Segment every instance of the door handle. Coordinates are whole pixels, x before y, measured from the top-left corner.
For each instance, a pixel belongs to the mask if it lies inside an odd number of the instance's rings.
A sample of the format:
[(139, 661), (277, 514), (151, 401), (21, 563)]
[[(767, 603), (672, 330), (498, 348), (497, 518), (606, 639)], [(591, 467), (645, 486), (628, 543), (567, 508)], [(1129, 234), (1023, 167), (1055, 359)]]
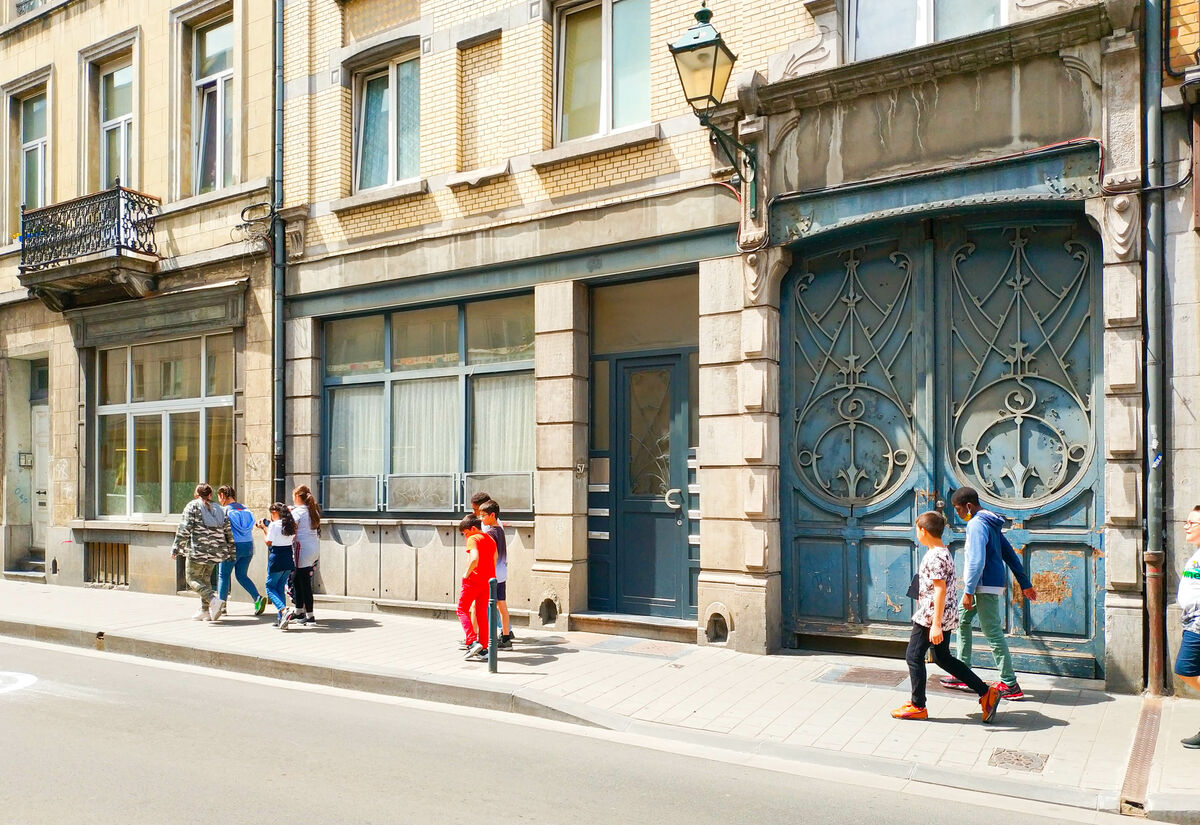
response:
[(674, 488), (667, 490), (663, 497), (664, 503), (673, 510), (678, 510), (682, 508), (682, 501), (676, 502), (671, 499), (672, 495), (681, 494), (682, 490), (679, 488)]

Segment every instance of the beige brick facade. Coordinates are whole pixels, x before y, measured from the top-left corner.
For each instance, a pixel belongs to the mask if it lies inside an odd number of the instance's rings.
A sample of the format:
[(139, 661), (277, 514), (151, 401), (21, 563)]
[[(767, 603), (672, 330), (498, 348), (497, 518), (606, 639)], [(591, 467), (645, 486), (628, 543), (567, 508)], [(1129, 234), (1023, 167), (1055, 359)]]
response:
[[(85, 546), (96, 541), (127, 546), (127, 574), (121, 586), (168, 593), (177, 589), (175, 565), (165, 550), (175, 523), (171, 516), (98, 518), (96, 503), (96, 351), (103, 346), (150, 343), (187, 335), (233, 331), (234, 477), (210, 481), (238, 485), (242, 500), (262, 510), (272, 497), (271, 330), (271, 273), (264, 235), (272, 157), (272, 6), (259, 0), (110, 2), (41, 4), (19, 18), (7, 3), (0, 26), (0, 89), (3, 93), (0, 157), (9, 171), (0, 182), (4, 236), (18, 240), (21, 233), (17, 110), (22, 98), (44, 91), (48, 102), (46, 201), (50, 209), (105, 188), (99, 178), (99, 76), (116, 65), (132, 68), (129, 174), (121, 184), (162, 200), (154, 231), (157, 252), (136, 279), (141, 297), (93, 293), (95, 286), (69, 286), (85, 265), (74, 259), (43, 272), (66, 313), (35, 298), (19, 283), (20, 243), (0, 248), (0, 360), (5, 366), (4, 395), (28, 398), (30, 365), (45, 357), (50, 365), (49, 530), (41, 546), (31, 547), (29, 496), (31, 470), (18, 466), (17, 454), (30, 451), (27, 419), (4, 405), (4, 570), (14, 570), (34, 553), (43, 553), (47, 581), (77, 585), (86, 582)], [(195, 29), (227, 18), (232, 20), (229, 152), (226, 158), (232, 185), (193, 196), (193, 124), (186, 114), (196, 107), (190, 56)], [(194, 309), (177, 315), (189, 331), (155, 325), (183, 290), (192, 290)], [(88, 336), (116, 300), (115, 321), (129, 330), (96, 346)], [(240, 309), (231, 323), (208, 297), (213, 287), (236, 295)], [(110, 278), (126, 278), (120, 259), (113, 259)], [(103, 223), (78, 227), (80, 236), (99, 231)], [(96, 220), (78, 212), (64, 221)]]

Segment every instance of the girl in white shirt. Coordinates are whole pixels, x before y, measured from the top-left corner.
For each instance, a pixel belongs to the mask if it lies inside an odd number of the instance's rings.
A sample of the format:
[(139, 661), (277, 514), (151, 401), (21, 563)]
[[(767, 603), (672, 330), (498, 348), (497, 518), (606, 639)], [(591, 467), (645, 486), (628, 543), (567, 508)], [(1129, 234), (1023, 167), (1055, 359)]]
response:
[(293, 581), (293, 596), (296, 608), (291, 620), (300, 624), (310, 624), (315, 622), (313, 603), (313, 582), (315, 575), (315, 566), (319, 558), (319, 545), (320, 509), (309, 488), (302, 484), (293, 490), (294, 505), (290, 510), (296, 524), (295, 547), (295, 559), (296, 569)]
[(266, 586), (267, 595), (278, 612), (276, 624), (281, 630), (287, 630), (290, 618), (286, 606), (286, 595), (285, 590), (288, 579), (295, 569), (292, 544), (297, 531), (297, 526), (289, 508), (279, 501), (269, 506), (270, 520), (265, 520), (258, 525), (266, 534), (266, 543), (269, 550)]

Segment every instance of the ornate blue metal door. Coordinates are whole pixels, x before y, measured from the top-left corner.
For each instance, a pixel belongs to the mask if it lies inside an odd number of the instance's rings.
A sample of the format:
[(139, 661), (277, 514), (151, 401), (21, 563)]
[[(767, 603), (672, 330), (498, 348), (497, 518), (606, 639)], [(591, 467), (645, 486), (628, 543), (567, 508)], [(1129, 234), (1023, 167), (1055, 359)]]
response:
[[(1097, 243), (1082, 220), (1033, 217), (1026, 221), (926, 222), (818, 251), (800, 260), (781, 291), (784, 337), (782, 393), (785, 630), (796, 634), (906, 637), (911, 607), (904, 594), (919, 555), (911, 522), (919, 512), (936, 507), (960, 484), (977, 488), (988, 507), (1013, 520), (1008, 536), (1025, 560), (1042, 598), (1035, 604), (1015, 602), (1008, 617), (1014, 655), (1020, 668), (1093, 677), (1103, 672), (1103, 574), (1100, 532), (1099, 428), (1095, 408), (1099, 375)], [(963, 525), (951, 516), (950, 546), (960, 548)]]

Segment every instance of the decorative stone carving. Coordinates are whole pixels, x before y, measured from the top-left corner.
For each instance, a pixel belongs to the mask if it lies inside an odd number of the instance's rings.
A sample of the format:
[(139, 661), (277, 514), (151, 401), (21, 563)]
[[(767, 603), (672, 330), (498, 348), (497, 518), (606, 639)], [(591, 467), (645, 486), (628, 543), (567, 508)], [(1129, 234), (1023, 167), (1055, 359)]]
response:
[(156, 279), (152, 276), (124, 270), (113, 270), (112, 276), (113, 283), (123, 286), (130, 297), (144, 298), (154, 293), (157, 285)]
[(747, 305), (778, 305), (779, 286), (792, 262), (791, 251), (785, 247), (772, 247), (750, 253), (746, 257), (745, 268)]
[(783, 52), (772, 57), (769, 62), (768, 71), (769, 82), (774, 83), (803, 75), (836, 67), (839, 63), (839, 47), (838, 36), (827, 27), (821, 26), (816, 34), (792, 44)]
[(1139, 253), (1140, 223), (1140, 200), (1136, 194), (1126, 193), (1107, 198), (1105, 202), (1104, 223), (1106, 232), (1105, 239), (1109, 254), (1105, 256), (1107, 260), (1129, 261), (1137, 258)]
[(284, 221), (285, 227), (285, 238), (288, 262), (301, 259), (304, 255), (306, 243), (306, 225), (308, 213), (308, 205), (304, 204), (283, 209), (278, 212), (278, 218)]
[(1101, 84), (1101, 74), (1100, 57), (1097, 50), (1083, 46), (1062, 48), (1059, 54), (1064, 66), (1070, 70), (1078, 72), (1088, 79), (1095, 88), (1099, 88)]

